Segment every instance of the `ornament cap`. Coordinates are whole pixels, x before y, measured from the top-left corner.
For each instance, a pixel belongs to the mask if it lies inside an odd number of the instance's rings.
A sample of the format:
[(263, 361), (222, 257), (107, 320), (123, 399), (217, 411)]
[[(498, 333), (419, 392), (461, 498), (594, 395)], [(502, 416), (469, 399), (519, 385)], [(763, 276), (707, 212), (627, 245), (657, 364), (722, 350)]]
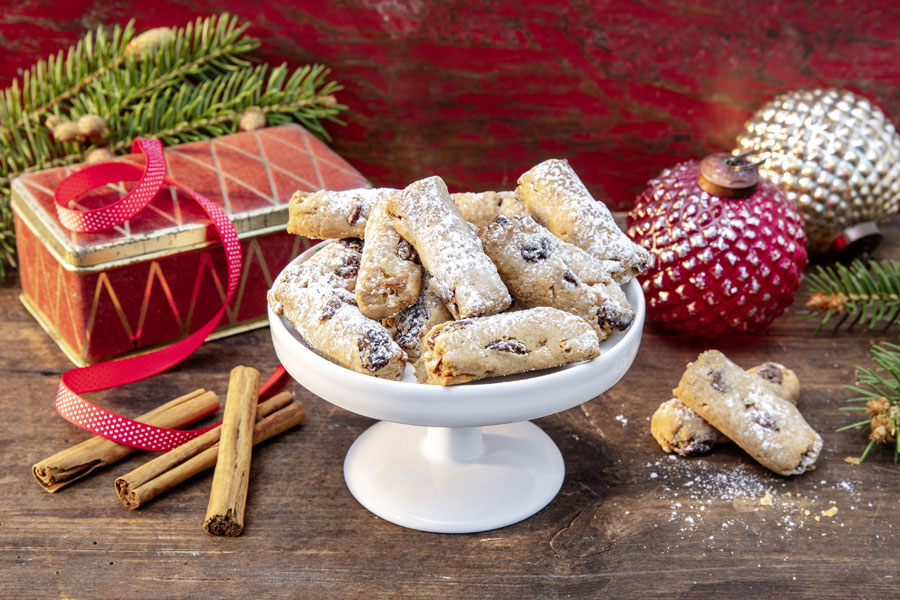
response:
[(831, 255), (840, 262), (848, 262), (856, 258), (870, 255), (879, 244), (883, 236), (877, 224), (872, 221), (864, 221), (851, 226), (843, 230), (839, 236), (833, 241), (830, 250)]
[(715, 196), (730, 199), (738, 199), (752, 196), (759, 184), (758, 164), (746, 162), (747, 153), (735, 156), (726, 153), (715, 153), (704, 158), (700, 163), (698, 178), (698, 183), (703, 190)]

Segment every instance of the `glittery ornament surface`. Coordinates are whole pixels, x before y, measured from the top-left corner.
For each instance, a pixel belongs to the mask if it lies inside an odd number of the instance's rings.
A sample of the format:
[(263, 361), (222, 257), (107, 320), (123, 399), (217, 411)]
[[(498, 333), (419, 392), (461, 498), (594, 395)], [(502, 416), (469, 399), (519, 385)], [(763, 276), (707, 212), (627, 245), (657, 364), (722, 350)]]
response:
[(806, 241), (800, 217), (781, 189), (764, 179), (752, 196), (739, 199), (723, 199), (705, 192), (698, 184), (699, 162), (690, 161), (665, 170), (648, 184), (628, 216), (628, 235), (651, 253), (653, 260), (649, 269), (639, 277), (647, 300), (649, 318), (672, 330), (700, 337), (714, 338), (730, 332), (749, 332), (764, 329), (791, 304), (806, 263)]
[(737, 140), (737, 152), (760, 151), (759, 159), (764, 160), (759, 173), (784, 189), (789, 200), (795, 203), (803, 218), (811, 254), (826, 251), (845, 228), (864, 221), (880, 222), (897, 212), (900, 201), (900, 136), (881, 110), (866, 99), (846, 91), (827, 89), (815, 89), (784, 94), (767, 103), (748, 120)]

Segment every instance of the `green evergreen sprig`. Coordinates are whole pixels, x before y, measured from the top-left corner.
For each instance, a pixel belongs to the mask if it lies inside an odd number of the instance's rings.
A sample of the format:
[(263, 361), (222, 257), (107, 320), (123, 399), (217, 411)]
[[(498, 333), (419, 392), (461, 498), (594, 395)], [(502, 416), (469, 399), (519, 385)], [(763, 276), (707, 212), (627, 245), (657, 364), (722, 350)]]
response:
[[(124, 26), (114, 26), (109, 34), (102, 26), (70, 48), (34, 65), (0, 95), (0, 149), (4, 156), (0, 169), (0, 278), (8, 266), (15, 266), (15, 243), (9, 199), (11, 179), (25, 172), (82, 162), (93, 150), (103, 148), (114, 154), (128, 152), (134, 136), (158, 137), (168, 145), (235, 133), (248, 110), (270, 126), (296, 121), (327, 140), (328, 135), (321, 122), (327, 120), (338, 122), (337, 115), (347, 107), (337, 103), (333, 94), (343, 88), (328, 78), (329, 71), (320, 65), (308, 65), (290, 72), (285, 64), (272, 68), (254, 61), (251, 54), (261, 42), (245, 34), (249, 24), (227, 14), (200, 19), (179, 28), (157, 28), (136, 35), (133, 21)], [(105, 125), (102, 133), (65, 139), (54, 126), (61, 121), (75, 122), (86, 115), (95, 116)]]
[[(879, 370), (865, 367), (857, 367), (857, 386), (846, 385), (845, 388), (860, 395), (846, 400), (854, 406), (843, 407), (839, 410), (866, 413), (866, 419), (841, 427), (837, 431), (865, 428), (869, 433), (869, 442), (858, 462), (864, 461), (874, 446), (879, 443), (893, 442), (894, 462), (897, 463), (900, 455), (900, 438), (897, 434), (900, 429), (900, 346), (890, 343), (885, 343), (871, 348), (872, 360)], [(866, 406), (859, 406), (863, 401)]]
[(882, 324), (886, 330), (900, 319), (900, 261), (867, 261), (856, 260), (849, 265), (819, 266), (815, 272), (805, 275), (811, 296), (806, 305), (811, 311), (803, 317), (821, 318), (820, 329), (834, 317), (839, 317), (835, 329), (845, 325), (851, 327), (859, 323), (865, 323), (870, 329)]

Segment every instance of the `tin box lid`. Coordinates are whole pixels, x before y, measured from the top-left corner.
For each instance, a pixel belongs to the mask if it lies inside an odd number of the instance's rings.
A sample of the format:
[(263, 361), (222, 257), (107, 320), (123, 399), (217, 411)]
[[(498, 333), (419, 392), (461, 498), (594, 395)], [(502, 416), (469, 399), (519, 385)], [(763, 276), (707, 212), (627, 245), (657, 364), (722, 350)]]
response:
[[(283, 230), (288, 220), (288, 201), (296, 190), (347, 189), (369, 186), (368, 181), (348, 163), (302, 127), (293, 124), (274, 127), (165, 148), (168, 176), (221, 206), (232, 220), (240, 237)], [(148, 206), (136, 216), (111, 230), (97, 233), (77, 233), (66, 230), (57, 219), (53, 194), (60, 181), (85, 165), (75, 165), (23, 174), (12, 182), (12, 204), (16, 215), (28, 224), (66, 268), (74, 270), (96, 270), (207, 245), (216, 241), (210, 220), (187, 193), (165, 186)], [(79, 199), (74, 207), (89, 209), (108, 204), (125, 195), (134, 183), (106, 186)], [(117, 159), (143, 165), (143, 155), (130, 155)]]

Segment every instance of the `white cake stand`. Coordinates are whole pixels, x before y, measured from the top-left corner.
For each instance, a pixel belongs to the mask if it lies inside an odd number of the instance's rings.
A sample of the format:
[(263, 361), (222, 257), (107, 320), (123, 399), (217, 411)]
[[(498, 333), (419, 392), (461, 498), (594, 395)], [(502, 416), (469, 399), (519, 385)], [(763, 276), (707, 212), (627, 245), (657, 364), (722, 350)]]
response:
[[(289, 373), (300, 385), (331, 403), (358, 414), (380, 420), (356, 439), (345, 458), (344, 475), (351, 494), (367, 509), (392, 523), (419, 530), (444, 533), (482, 532), (515, 523), (537, 513), (557, 495), (566, 472), (560, 451), (549, 437), (529, 420), (563, 411), (590, 400), (613, 386), (628, 370), (638, 350), (645, 313), (644, 298), (636, 280), (625, 285), (626, 294), (636, 313), (633, 325), (602, 343), (602, 355), (590, 361), (531, 373), (445, 387), (415, 383), (412, 367), (408, 365), (402, 381), (391, 381), (360, 374), (334, 364), (311, 351), (287, 320), (269, 310), (272, 340), (279, 359)], [(293, 263), (304, 261), (328, 242), (323, 242), (300, 255)]]

